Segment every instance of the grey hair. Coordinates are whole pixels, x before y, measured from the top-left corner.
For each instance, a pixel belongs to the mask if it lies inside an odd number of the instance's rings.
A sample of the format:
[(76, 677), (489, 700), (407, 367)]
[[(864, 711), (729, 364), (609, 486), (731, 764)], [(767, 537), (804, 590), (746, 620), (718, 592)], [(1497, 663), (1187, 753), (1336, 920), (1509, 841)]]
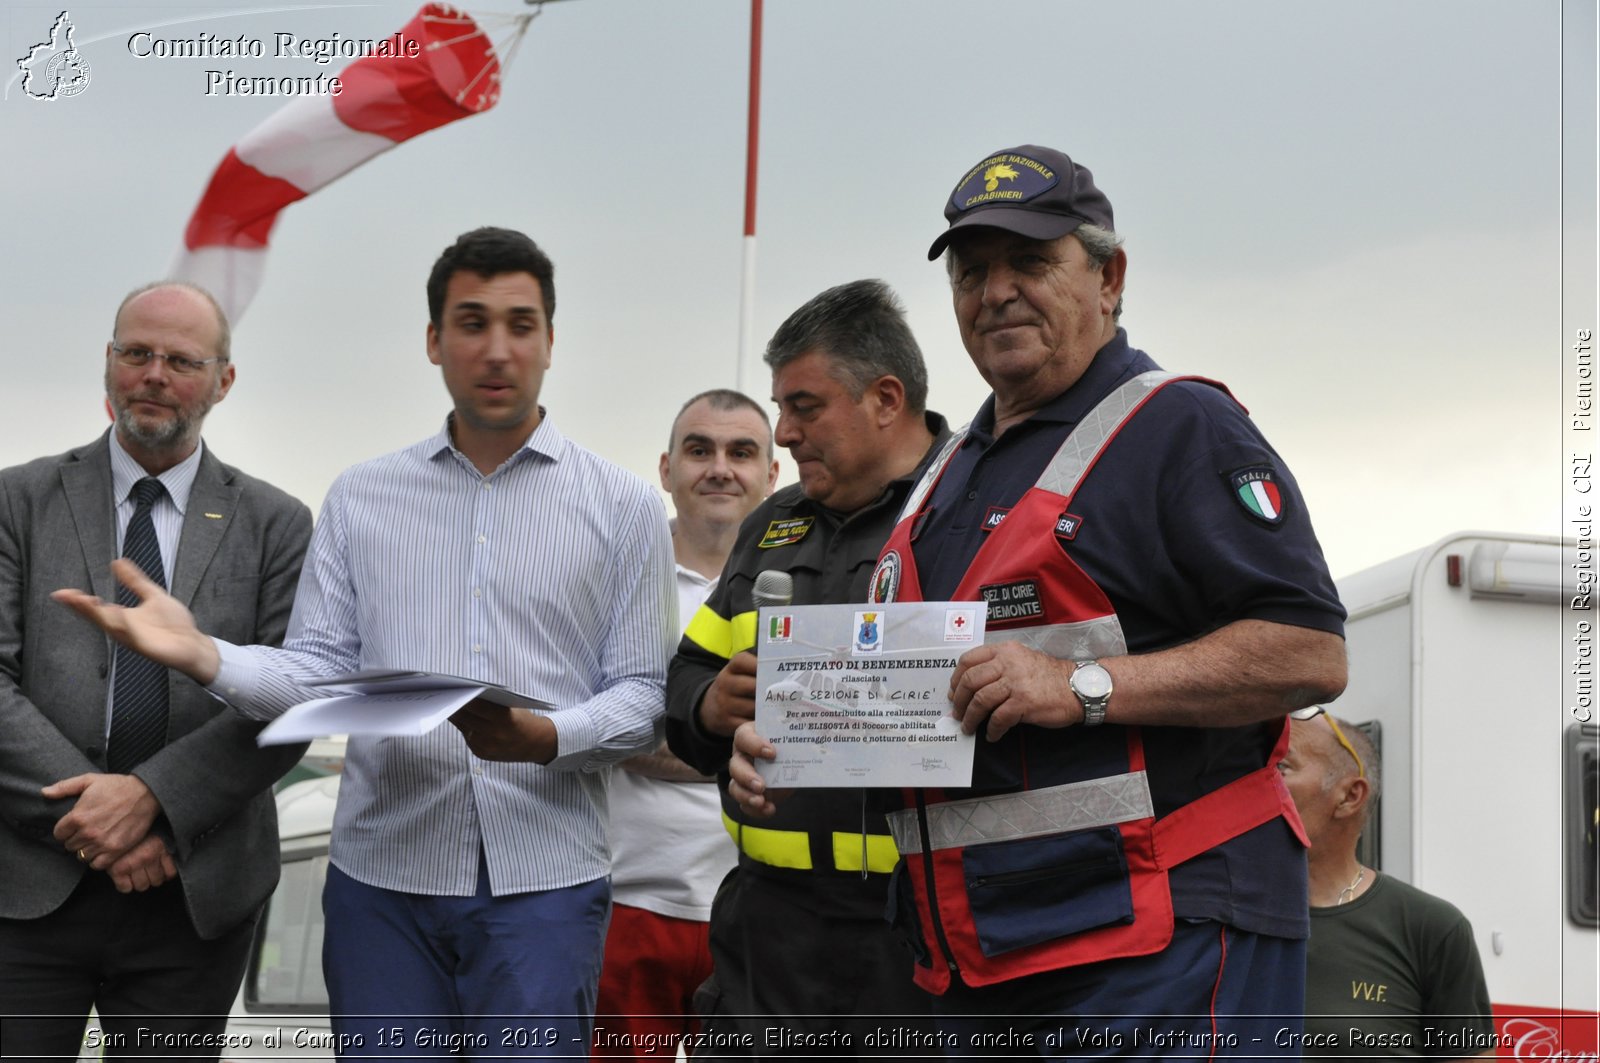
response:
[[(1123, 244), (1123, 237), (1108, 229), (1087, 222), (1080, 225), (1074, 234), (1097, 269), (1103, 267)], [(1113, 323), (1119, 322), (1123, 309), (1123, 297), (1119, 292), (1119, 299), (1112, 312)]]
[(1094, 263), (1096, 267), (1102, 266), (1109, 261), (1114, 253), (1124, 242), (1120, 235), (1110, 230), (1085, 222), (1078, 227), (1074, 233)]
[(140, 286), (127, 294), (118, 305), (114, 319), (112, 337), (116, 341), (121, 314), (129, 303), (141, 295), (164, 288), (174, 288), (191, 292), (201, 297), (213, 311), (219, 329), (215, 355), (221, 363), (231, 361), (231, 331), (227, 316), (214, 296), (204, 288), (186, 281), (168, 279), (153, 282)]
[[(1076, 236), (1089, 258), (1093, 269), (1103, 268), (1124, 242), (1122, 236), (1108, 229), (1084, 221), (1071, 235)], [(955, 246), (953, 242), (946, 247), (943, 257), (948, 277), (954, 282), (955, 259)], [(1124, 298), (1119, 292), (1119, 299), (1112, 312), (1113, 323), (1119, 323), (1124, 307)]]
[(904, 307), (891, 288), (881, 280), (864, 279), (827, 289), (793, 312), (775, 332), (764, 353), (763, 362), (773, 371), (806, 354), (819, 350), (832, 360), (835, 376), (858, 402), (868, 386), (883, 376), (894, 376), (903, 384), (909, 413), (922, 414), (926, 405), (928, 385), (924, 358), (905, 318)]
[[(1362, 826), (1368, 821), (1382, 790), (1382, 770), (1380, 754), (1366, 731), (1344, 719), (1325, 712), (1329, 721), (1337, 725), (1338, 730), (1350, 744), (1359, 758), (1363, 776), (1368, 785), (1368, 795), (1360, 813)], [(1325, 766), (1322, 788), (1326, 793), (1350, 774), (1348, 769), (1341, 769), (1330, 759)], [(1339, 744), (1330, 729), (1324, 748), (1329, 743), (1340, 759), (1348, 753)]]
[(1343, 719), (1337, 719), (1342, 732), (1355, 749), (1360, 758), (1365, 777), (1369, 784), (1370, 793), (1369, 802), (1375, 800), (1381, 792), (1381, 778), (1382, 770), (1380, 754), (1366, 730)]

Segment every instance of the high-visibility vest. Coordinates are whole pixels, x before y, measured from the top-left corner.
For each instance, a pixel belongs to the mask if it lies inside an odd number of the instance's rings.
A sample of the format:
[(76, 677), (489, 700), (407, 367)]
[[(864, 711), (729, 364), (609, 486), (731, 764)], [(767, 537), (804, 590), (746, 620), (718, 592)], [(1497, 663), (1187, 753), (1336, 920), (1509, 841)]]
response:
[[(906, 810), (889, 815), (890, 827), (903, 860), (894, 906), (916, 954), (915, 979), (924, 990), (942, 994), (956, 971), (968, 986), (981, 986), (1059, 968), (1157, 952), (1171, 942), (1174, 920), (1168, 869), (1281, 815), (1305, 845), (1304, 830), (1276, 766), (1288, 746), (1287, 718), (1267, 764), (1157, 819), (1154, 815), (1140, 727), (1109, 724), (1094, 728), (1014, 727), (995, 744), (980, 740), (972, 784), (983, 796), (953, 799), (939, 789), (908, 790)], [(988, 600), (987, 644), (1012, 639), (1059, 659), (1082, 660), (1126, 654), (1123, 631), (1106, 593), (1074, 562), (1057, 537), (1071, 538), (1071, 500), (1117, 433), (1162, 386), (1182, 378), (1152, 370), (1115, 389), (1075, 427), (1033, 487), (993, 526), (952, 595), (953, 601)], [(923, 600), (912, 547), (933, 487), (959, 441), (957, 436), (914, 489), (881, 556), (871, 586), (873, 601)]]

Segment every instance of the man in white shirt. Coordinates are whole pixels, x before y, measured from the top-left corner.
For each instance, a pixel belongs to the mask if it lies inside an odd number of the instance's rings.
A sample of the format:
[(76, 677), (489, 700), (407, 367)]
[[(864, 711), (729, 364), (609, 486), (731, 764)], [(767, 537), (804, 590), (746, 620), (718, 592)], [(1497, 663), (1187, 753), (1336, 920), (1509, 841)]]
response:
[[(693, 992), (712, 973), (708, 938), (711, 903), (718, 885), (738, 856), (723, 826), (715, 781), (685, 764), (665, 748), (624, 761), (612, 775), (610, 794), (613, 907), (600, 983), (594, 1047), (595, 1056), (661, 1059), (696, 1025)], [(745, 517), (771, 492), (778, 474), (769, 420), (759, 404), (740, 392), (718, 388), (692, 397), (679, 411), (660, 461), (660, 483), (674, 500), (673, 543), (676, 565), (680, 625), (690, 621), (715, 585)]]

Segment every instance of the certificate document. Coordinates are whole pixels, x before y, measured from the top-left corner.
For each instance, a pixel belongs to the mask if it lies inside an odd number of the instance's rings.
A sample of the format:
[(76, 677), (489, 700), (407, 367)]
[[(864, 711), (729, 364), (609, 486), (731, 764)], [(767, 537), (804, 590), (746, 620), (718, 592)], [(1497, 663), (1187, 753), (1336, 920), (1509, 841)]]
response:
[(872, 605), (854, 604), (766, 607), (760, 610), (756, 643), (758, 662), (755, 727), (776, 749), (776, 762), (756, 761), (764, 778), (775, 787), (831, 787), (970, 786), (975, 736), (963, 735), (951, 714), (948, 686), (959, 656), (983, 642), (985, 607), (983, 602), (915, 602)]

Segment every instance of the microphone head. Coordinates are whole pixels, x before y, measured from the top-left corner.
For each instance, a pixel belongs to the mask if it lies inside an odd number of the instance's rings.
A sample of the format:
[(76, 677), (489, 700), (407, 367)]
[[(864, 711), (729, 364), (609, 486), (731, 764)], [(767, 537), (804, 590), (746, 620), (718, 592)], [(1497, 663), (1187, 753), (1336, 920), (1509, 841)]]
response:
[(772, 570), (762, 570), (755, 578), (751, 593), (753, 604), (758, 608), (764, 607), (785, 606), (791, 604), (794, 593), (794, 584), (792, 575), (787, 572)]

